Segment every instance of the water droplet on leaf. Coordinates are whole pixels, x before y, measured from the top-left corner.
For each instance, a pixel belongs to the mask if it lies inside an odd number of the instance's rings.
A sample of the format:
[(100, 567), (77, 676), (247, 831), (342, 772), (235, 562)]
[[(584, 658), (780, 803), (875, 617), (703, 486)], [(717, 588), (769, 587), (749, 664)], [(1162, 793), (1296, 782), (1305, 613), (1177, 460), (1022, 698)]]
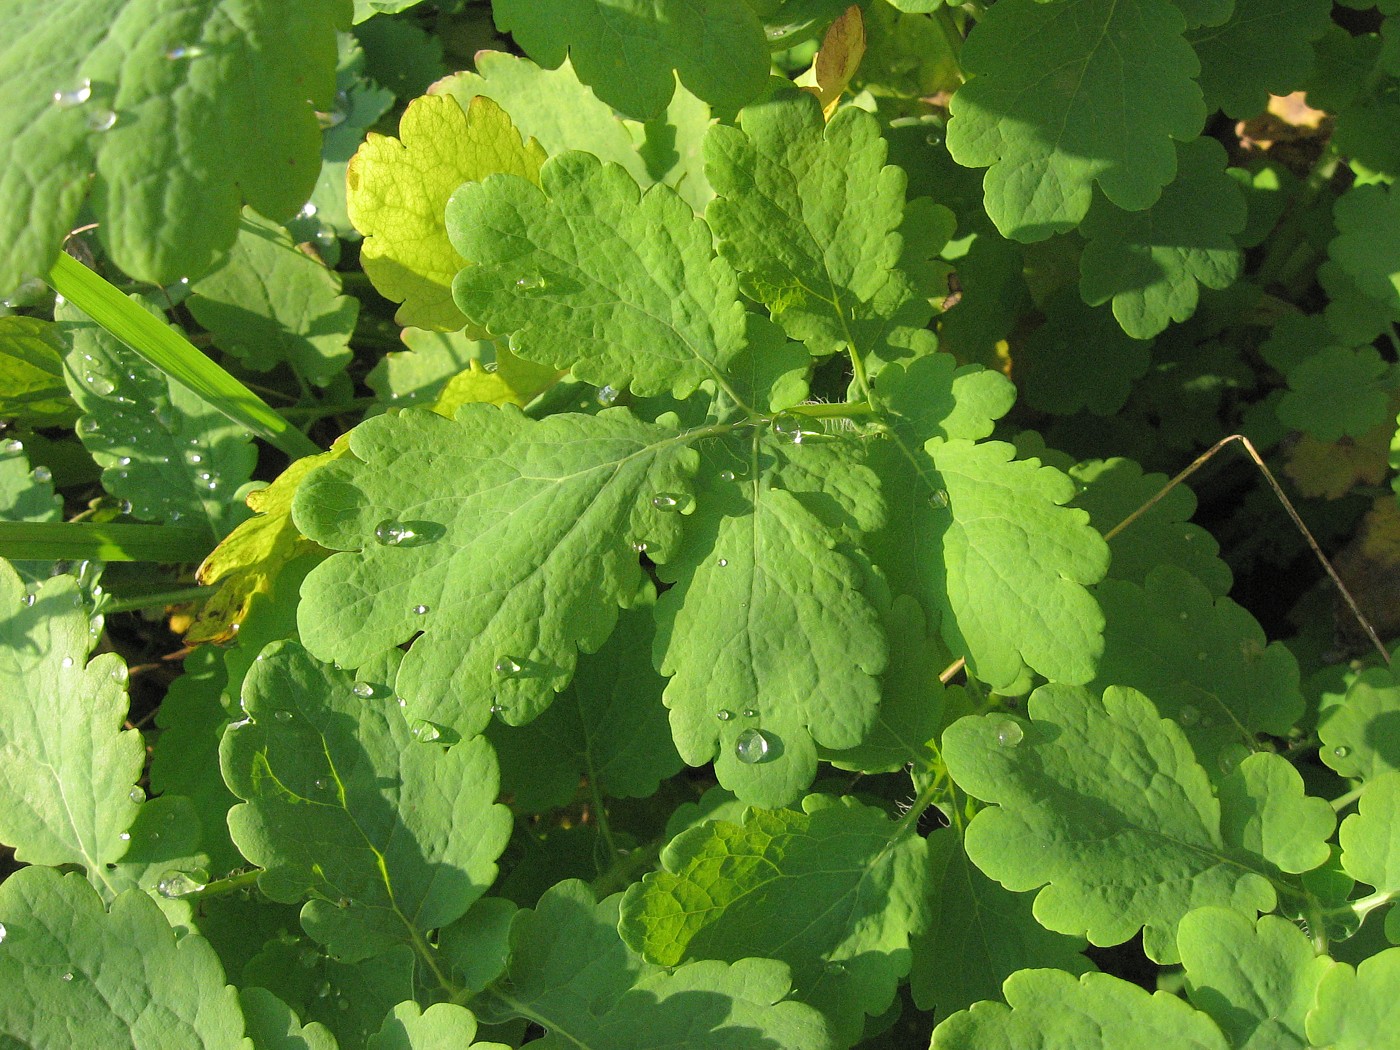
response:
[(503, 706), (498, 703), (494, 703), (490, 705), (490, 709), (491, 713), (495, 714), (499, 714), (503, 710)]
[(412, 529), (391, 519), (386, 519), (376, 526), (374, 535), (377, 542), (386, 546), (398, 546), (414, 539), (416, 535)]
[(801, 444), (804, 436), (803, 421), (796, 415), (792, 413), (780, 413), (772, 419), (773, 431), (779, 438), (793, 444)]
[(198, 58), (205, 54), (205, 49), (198, 45), (176, 45), (165, 52), (166, 59), (173, 61)]
[(763, 760), (769, 749), (769, 742), (763, 732), (754, 728), (750, 728), (743, 731), (735, 740), (734, 751), (738, 760), (746, 764), (755, 764)]
[(112, 394), (115, 390), (115, 385), (111, 379), (99, 373), (87, 372), (82, 375), (83, 384), (95, 394), (102, 398)]
[(717, 712), (716, 717), (722, 721), (727, 721), (733, 718), (733, 713), (726, 709), (722, 709)]
[(429, 606), (422, 604), (414, 606), (412, 610), (416, 615), (425, 615), (429, 610)]
[(754, 708), (745, 708), (742, 712), (743, 717), (748, 718), (754, 718), (758, 716), (758, 711)]
[(1191, 727), (1197, 725), (1200, 720), (1200, 711), (1195, 707), (1189, 704), (1182, 707), (1179, 713), (1178, 720), (1179, 724), (1185, 727)]
[(143, 789), (139, 786), (135, 786), (130, 791), (128, 795), (129, 800), (138, 805), (146, 801), (146, 795)]
[(620, 391), (616, 388), (610, 385), (605, 385), (598, 390), (596, 397), (598, 404), (606, 408), (615, 404), (620, 396)]
[(1014, 747), (1020, 743), (1024, 737), (1024, 732), (1020, 724), (1013, 720), (1007, 719), (999, 723), (996, 733), (996, 738), (999, 745), (1007, 747)]
[(412, 734), (419, 743), (431, 743), (440, 741), (443, 736), (442, 728), (436, 724), (425, 720), (417, 720), (412, 727)]
[(936, 509), (943, 509), (949, 506), (949, 498), (946, 491), (941, 489), (935, 491), (929, 498), (930, 505)]
[(87, 115), (86, 126), (90, 131), (100, 133), (108, 131), (117, 123), (118, 117), (114, 110), (107, 108), (95, 110)]
[(536, 275), (530, 275), (528, 276), (523, 276), (515, 282), (517, 288), (525, 291), (538, 290), (543, 290), (546, 286), (546, 282), (543, 277)]
[(191, 451), (185, 451), (184, 456), (187, 463), (191, 465), (200, 465), (203, 461), (203, 456), (199, 452)]
[(647, 551), (649, 545), (644, 541), (638, 541), (631, 544), (632, 550), (637, 553), (643, 553)]
[(73, 667), (75, 662), (73, 657), (69, 656), (70, 657), (64, 657), (61, 662), (61, 667), (67, 669)]
[(661, 511), (670, 511), (677, 510), (681, 505), (684, 497), (666, 493), (655, 495), (651, 500), (652, 506)]
[(363, 699), (370, 699), (375, 697), (376, 691), (376, 687), (370, 683), (364, 682), (357, 682), (352, 688), (352, 693), (356, 696)]
[(283, 709), (275, 711), (274, 717), (277, 721), (285, 723), (290, 722), (293, 718), (293, 712)]
[(46, 483), (52, 481), (52, 472), (48, 467), (40, 465), (34, 468), (31, 472), (30, 476), (35, 482)]
[(718, 567), (727, 567), (728, 563), (727, 559), (722, 558), (717, 561)]
[(509, 677), (520, 673), (522, 669), (521, 662), (510, 656), (504, 656), (497, 660), (495, 667), (496, 673), (505, 677)]
[(71, 982), (74, 978), (74, 974), (71, 972), (66, 972), (62, 975), (61, 980), (65, 982)]
[(736, 475), (734, 471), (730, 470), (724, 470), (719, 475), (720, 480), (727, 482), (732, 482), (736, 480)]
[(7, 935), (7, 930), (4, 924), (0, 922), (0, 943), (3, 943)]
[(187, 873), (176, 870), (170, 870), (162, 875), (157, 884), (157, 892), (163, 897), (170, 899), (178, 899), (202, 891), (205, 887), (205, 883), (199, 881)]
[(1351, 748), (1345, 745), (1339, 745), (1333, 749), (1333, 756), (1339, 759), (1344, 759), (1350, 756), (1351, 752)]
[(69, 108), (83, 104), (91, 98), (92, 92), (91, 80), (86, 78), (70, 89), (55, 91), (52, 96), (53, 104), (60, 108)]
[(313, 783), (316, 790), (323, 791), (328, 787), (328, 781), (324, 778), (316, 778)]

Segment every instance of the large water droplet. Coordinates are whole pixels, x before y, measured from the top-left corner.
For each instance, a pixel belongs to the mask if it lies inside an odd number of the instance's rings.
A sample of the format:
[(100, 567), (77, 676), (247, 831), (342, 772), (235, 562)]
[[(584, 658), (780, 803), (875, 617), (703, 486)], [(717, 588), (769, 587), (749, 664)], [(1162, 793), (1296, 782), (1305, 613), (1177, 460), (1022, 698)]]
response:
[(303, 219), (309, 219), (316, 216), (318, 209), (314, 202), (308, 200), (298, 212), (297, 217)]
[(147, 797), (145, 791), (139, 786), (134, 786), (128, 794), (129, 801), (139, 805), (145, 802)]
[(391, 519), (386, 519), (376, 526), (374, 535), (377, 542), (386, 546), (398, 546), (413, 539), (415, 535), (412, 529)]
[(353, 694), (362, 699), (381, 699), (390, 696), (392, 691), (388, 686), (380, 684), (367, 682), (356, 682), (352, 688)]
[(92, 87), (90, 79), (85, 78), (71, 89), (55, 91), (52, 96), (53, 104), (60, 108), (69, 108), (80, 105), (88, 101), (92, 95)]
[(517, 288), (523, 291), (543, 290), (546, 286), (546, 280), (537, 274), (523, 276), (515, 282)]
[(671, 511), (678, 510), (682, 505), (685, 499), (685, 496), (669, 493), (662, 493), (653, 497), (651, 501), (653, 507), (662, 511)]
[(73, 667), (75, 663), (74, 657), (68, 656), (61, 659), (61, 668), (68, 669)]
[(722, 709), (717, 712), (716, 717), (722, 721), (730, 721), (733, 717), (733, 713), (727, 709)]
[(610, 385), (605, 385), (598, 390), (596, 397), (598, 404), (605, 408), (614, 405), (620, 397), (620, 390)]
[(4, 447), (4, 451), (9, 454), (17, 454), (23, 452), (24, 448), (23, 442), (17, 439), (13, 439), (5, 443)]
[(412, 610), (415, 615), (424, 615), (429, 612), (429, 607), (424, 604), (419, 604), (414, 606)]
[(735, 740), (734, 751), (738, 760), (746, 764), (755, 764), (763, 760), (769, 749), (769, 741), (762, 731), (755, 728), (750, 728), (743, 731)]
[(1020, 743), (1024, 737), (1024, 731), (1018, 722), (1010, 719), (1005, 719), (997, 726), (996, 737), (998, 744), (1007, 747), (1014, 747)]
[(34, 468), (31, 472), (30, 476), (35, 482), (42, 483), (49, 483), (52, 479), (52, 472), (48, 467), (40, 465)]
[(274, 717), (277, 721), (285, 723), (290, 722), (293, 718), (293, 713), (288, 710), (282, 709), (274, 712)]
[(736, 475), (734, 471), (730, 470), (725, 470), (719, 473), (720, 480), (727, 482), (732, 482), (736, 480)]
[(61, 980), (65, 982), (72, 982), (74, 978), (74, 974), (71, 972), (66, 972), (62, 975)]
[(99, 373), (85, 372), (82, 377), (84, 385), (95, 394), (101, 397), (110, 396), (115, 390), (115, 384), (110, 378)]
[(519, 674), (522, 670), (522, 665), (518, 660), (511, 656), (507, 655), (498, 659), (495, 665), (495, 670), (498, 675), (508, 677)]
[(411, 731), (415, 739), (421, 743), (433, 743), (443, 740), (443, 730), (441, 726), (426, 720), (417, 720), (413, 725)]
[(178, 899), (202, 891), (205, 887), (205, 883), (199, 881), (187, 873), (176, 870), (170, 870), (163, 874), (157, 882), (157, 892), (163, 897), (170, 899)]
[(803, 421), (796, 414), (783, 412), (775, 416), (772, 421), (772, 427), (775, 434), (781, 439), (793, 444), (801, 444), (804, 436)]
[(86, 127), (93, 132), (100, 133), (108, 131), (117, 123), (118, 117), (115, 111), (109, 108), (102, 108), (90, 112), (86, 119)]
[(949, 506), (949, 498), (946, 490), (939, 489), (935, 491), (929, 498), (930, 505), (936, 509), (943, 509)]
[(1333, 756), (1339, 759), (1344, 759), (1350, 756), (1351, 752), (1351, 748), (1345, 745), (1339, 745), (1333, 749)]

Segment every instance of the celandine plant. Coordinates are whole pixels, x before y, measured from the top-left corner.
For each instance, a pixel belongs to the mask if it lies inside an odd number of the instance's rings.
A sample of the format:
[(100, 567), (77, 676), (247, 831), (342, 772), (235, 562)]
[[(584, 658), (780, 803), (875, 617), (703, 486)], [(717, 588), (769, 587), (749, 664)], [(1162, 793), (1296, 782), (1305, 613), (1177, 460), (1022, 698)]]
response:
[[(10, 0), (0, 18), (0, 293), (0, 717), (0, 1044), (31, 1047), (578, 1048), (1201, 1050), (1399, 1046), (1400, 692), (1382, 638), (1400, 631), (1400, 506), (1387, 484), (1400, 395), (1399, 8), (1310, 0), (645, 0), (190, 0)], [(1234, 433), (1263, 457), (1197, 473), (1202, 499), (1167, 477)], [(1335, 554), (1339, 587), (1323, 578), (1308, 543)]]

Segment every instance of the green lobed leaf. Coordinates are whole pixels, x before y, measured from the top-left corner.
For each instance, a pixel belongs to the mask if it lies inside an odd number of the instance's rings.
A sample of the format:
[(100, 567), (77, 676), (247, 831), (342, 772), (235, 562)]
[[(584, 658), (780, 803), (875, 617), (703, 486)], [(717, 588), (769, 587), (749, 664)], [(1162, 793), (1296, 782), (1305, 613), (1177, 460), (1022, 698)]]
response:
[(127, 713), (126, 666), (118, 655), (109, 652), (87, 659), (95, 643), (75, 578), (63, 574), (45, 581), (31, 598), (10, 565), (0, 559), (0, 639), (0, 690), (5, 698), (0, 710), (0, 842), (14, 847), (17, 860), (38, 865), (80, 864), (98, 884), (106, 876), (106, 865), (119, 859), (128, 847), (124, 836), (137, 814), (141, 794), (132, 790), (140, 775), (145, 753), (139, 732), (120, 729)]
[(1346, 964), (1338, 964), (1324, 976), (1317, 989), (1317, 1002), (1306, 1018), (1307, 1035), (1314, 1046), (1325, 1046), (1333, 1050), (1393, 1050), (1400, 1043), (1396, 1037), (1400, 1027), (1400, 1001), (1394, 993), (1400, 979), (1400, 948), (1390, 948), (1361, 962), (1354, 968)]
[(1400, 894), (1400, 849), (1396, 841), (1400, 836), (1400, 772), (1387, 772), (1369, 782), (1359, 802), (1357, 812), (1342, 820), (1338, 838), (1342, 848), (1342, 865), (1351, 876), (1383, 893)]
[(1313, 353), (1287, 372), (1289, 388), (1278, 403), (1278, 419), (1287, 426), (1305, 431), (1321, 442), (1334, 443), (1345, 437), (1359, 438), (1390, 418), (1391, 393), (1396, 384), (1391, 368), (1371, 345), (1352, 349), (1335, 345), (1315, 346)]
[(9, 291), (27, 277), (46, 274), (86, 200), (99, 220), (99, 235), (119, 267), (135, 278), (163, 285), (204, 274), (233, 242), (244, 202), (274, 219), (292, 215), (311, 194), (319, 165), (321, 139), (313, 109), (330, 109), (336, 61), (335, 27), (347, 25), (351, 8), (347, 0), (312, 0), (289, 7), (278, 0), (197, 0), (171, 11), (159, 0), (113, 5), (107, 0), (17, 0), (7, 6), (0, 55), (0, 91), (7, 100), (0, 135), (12, 151), (0, 189), (0, 239), (9, 247), (0, 266), (0, 290)]
[(1308, 939), (1294, 924), (1274, 916), (1262, 916), (1256, 923), (1235, 911), (1209, 906), (1188, 913), (1178, 926), (1178, 943), (1188, 983), (1188, 995), (1197, 1008), (1212, 1016), (1234, 1047), (1285, 1050), (1301, 1050), (1311, 1045), (1304, 1033), (1305, 1018), (1323, 979), (1336, 964), (1329, 957), (1317, 955)]
[(654, 186), (644, 194), (621, 167), (603, 165), (590, 154), (571, 152), (553, 158), (542, 167), (540, 188), (521, 178), (495, 177), (461, 187), (447, 204), (447, 227), (454, 246), (470, 263), (452, 282), (457, 305), (472, 321), (497, 334), (510, 333), (510, 349), (523, 358), (573, 370), (575, 377), (595, 385), (628, 386), (641, 397), (668, 391), (684, 399), (705, 379), (719, 380), (745, 344), (746, 314), (737, 297), (737, 279), (726, 263), (715, 257), (710, 229), (670, 187)]
[(581, 774), (603, 796), (645, 798), (655, 794), (661, 781), (677, 773), (683, 764), (673, 745), (661, 697), (665, 682), (653, 669), (651, 659), (653, 631), (648, 610), (624, 611), (613, 634), (597, 653), (581, 657), (573, 680), (545, 712), (526, 726), (512, 727), (493, 721), (487, 733), (500, 762), (503, 791), (511, 795), (515, 806), (534, 812), (569, 805), (579, 788)]
[(1285, 872), (1305, 873), (1327, 862), (1330, 854), (1328, 843), (1336, 826), (1336, 816), (1327, 800), (1307, 795), (1301, 775), (1284, 757), (1271, 753), (1248, 754), (1221, 782), (1219, 790), (1222, 817), (1221, 830), (1225, 841), (1264, 858)]
[(986, 873), (1014, 892), (1041, 888), (1034, 907), (1036, 919), (1051, 930), (1083, 936), (1100, 945), (1122, 943), (1143, 927), (1145, 952), (1160, 962), (1176, 961), (1175, 924), (1190, 909), (1214, 903), (1249, 914), (1274, 906), (1274, 891), (1255, 863), (1227, 845), (1221, 833), (1221, 808), (1180, 727), (1159, 717), (1149, 700), (1131, 689), (1111, 687), (1100, 700), (1085, 689), (1051, 684), (1034, 691), (1029, 702), (1030, 723), (999, 715), (962, 718), (944, 733), (943, 753), (953, 779), (970, 794), (996, 805), (976, 814), (966, 832), (968, 856)]
[(70, 348), (66, 361), (70, 391), (83, 412), (75, 432), (103, 470), (103, 486), (117, 499), (129, 501), (134, 517), (204, 530), (218, 540), (249, 515), (246, 507), (225, 497), (249, 479), (257, 459), (247, 431), (182, 385), (166, 376), (74, 308), (59, 308)]
[[(59, 524), (63, 509), (62, 497), (54, 492), (51, 470), (46, 478), (43, 466), (32, 469), (23, 442), (17, 439), (0, 443), (0, 530), (4, 529), (7, 523), (42, 523), (48, 525)], [(51, 562), (17, 560), (7, 540), (0, 537), (0, 556), (9, 558), (11, 565), (23, 581), (36, 584), (48, 577), (53, 566)]]
[(1085, 587), (1101, 579), (1108, 566), (1108, 549), (1083, 511), (1064, 507), (1074, 495), (1074, 486), (1064, 474), (1035, 460), (1013, 461), (1014, 447), (1000, 442), (932, 441), (925, 446), (937, 479), (932, 483), (944, 502), (933, 537), (941, 546), (941, 556), (934, 563), (933, 578), (947, 590), (941, 633), (952, 652), (965, 654), (970, 672), (994, 689), (1012, 683), (1026, 666), (1056, 682), (1076, 683), (1091, 680), (1103, 647), (1103, 614)]
[(1400, 196), (1373, 184), (1354, 187), (1338, 199), (1333, 212), (1339, 234), (1328, 246), (1329, 261), (1318, 270), (1320, 280), (1334, 300), (1326, 314), (1332, 329), (1355, 345), (1369, 341), (1391, 324), (1400, 323)]
[(664, 1046), (686, 1047), (690, 1050), (747, 1050), (757, 1045), (774, 1050), (825, 1050), (833, 1046), (820, 1014), (804, 1003), (785, 1001), (790, 988), (786, 965), (773, 959), (745, 959), (733, 964), (711, 961), (688, 963), (668, 972), (647, 963), (630, 951), (617, 934), (620, 893), (597, 903), (587, 884), (569, 880), (550, 888), (533, 911), (520, 911), (511, 927), (511, 960), (507, 972), (477, 1003), (489, 1003), (492, 1017), (523, 1016), (547, 1029), (550, 1034), (529, 1044), (539, 1050), (641, 1050)]
[(1034, 1047), (1038, 1050), (1116, 1050), (1121, 1047), (1150, 1046), (1163, 1050), (1225, 1050), (1230, 1045), (1210, 1018), (1167, 992), (1151, 993), (1108, 974), (1086, 973), (1077, 978), (1060, 970), (1034, 969), (1014, 973), (1005, 984), (1003, 993), (1009, 1006), (994, 1002), (980, 1003), (945, 1020), (936, 1027), (931, 1050), (982, 1050), (989, 1047)]
[(1093, 966), (1081, 953), (1084, 941), (1047, 930), (1033, 917), (1031, 894), (1013, 894), (981, 873), (966, 855), (961, 836), (952, 829), (941, 829), (928, 836), (930, 860), (929, 906), (933, 912), (932, 921), (911, 940), (914, 954), (910, 983), (915, 1003), (923, 1010), (932, 1010), (941, 1017), (998, 995), (1005, 980), (1017, 971), (1048, 966), (1078, 975)]
[(107, 911), (98, 895), (77, 873), (63, 874), (37, 865), (12, 873), (0, 885), (0, 920), (7, 933), (0, 947), (0, 981), (6, 989), (4, 1032), (6, 1040), (17, 1046), (198, 1047), (202, 1050), (247, 1050), (237, 992), (227, 985), (218, 960), (206, 940), (189, 933), (179, 939), (147, 892), (134, 889), (118, 896)]
[[(315, 471), (297, 489), (293, 519), (304, 536), (338, 553), (312, 571), (304, 585), (298, 616), (303, 643), (317, 656), (353, 667), (417, 635), (394, 684), (414, 716), (450, 727), (465, 737), (482, 730), (497, 703), (504, 721), (520, 725), (539, 715), (571, 678), (578, 650), (595, 651), (613, 630), (617, 606), (631, 606), (648, 587), (633, 546), (644, 544), (652, 561), (664, 562), (676, 548), (682, 515), (652, 504), (661, 493), (685, 499), (696, 459), (674, 430), (634, 419), (625, 408), (532, 421), (513, 408), (468, 404), (451, 421), (423, 409), (372, 418), (350, 433), (351, 456)], [(415, 531), (414, 539), (400, 545), (375, 538), (381, 525)]]
[(990, 168), (984, 181), (987, 211), (1003, 235), (1030, 243), (1077, 226), (1088, 212), (1094, 182), (1117, 207), (1134, 212), (1151, 206), (1177, 173), (1173, 140), (1188, 141), (1200, 132), (1206, 113), (1194, 78), (1200, 65), (1183, 36), (1186, 21), (1169, 0), (1077, 0), (1049, 5), (1030, 0), (1009, 0), (989, 9), (970, 34), (960, 54), (964, 71), (974, 76), (954, 94), (947, 146), (959, 165)]
[[(1177, 485), (1141, 516), (1109, 540), (1111, 559), (1107, 577), (1142, 584), (1157, 565), (1173, 565), (1191, 573), (1218, 597), (1229, 593), (1233, 573), (1219, 556), (1220, 546), (1207, 530), (1188, 521), (1196, 511), (1196, 496), (1187, 485)], [(1087, 511), (1095, 528), (1107, 534), (1160, 492), (1169, 480), (1166, 475), (1145, 473), (1140, 465), (1130, 459), (1116, 458), (1086, 461), (1067, 469), (1080, 490), (1072, 504)]]
[(1186, 34), (1201, 63), (1200, 82), (1207, 110), (1221, 109), (1232, 119), (1243, 120), (1265, 111), (1269, 95), (1287, 95), (1302, 86), (1312, 67), (1315, 58), (1313, 44), (1329, 23), (1330, 5), (1324, 0), (1234, 0), (1232, 13), (1223, 23), (1192, 29)]
[(519, 46), (542, 66), (556, 69), (568, 55), (579, 80), (590, 86), (604, 103), (638, 120), (658, 117), (671, 99), (676, 77), (698, 97), (721, 109), (733, 111), (754, 99), (765, 87), (770, 66), (762, 25), (745, 0), (495, 0), (492, 6), (498, 30), (511, 34)]
[(232, 791), (247, 802), (229, 811), (229, 828), (240, 851), (263, 870), (258, 885), (272, 899), (289, 903), (311, 896), (301, 913), (305, 929), (344, 961), (357, 962), (401, 942), (421, 945), (424, 933), (456, 920), (496, 877), (495, 861), (510, 835), (509, 811), (493, 804), (499, 788), (495, 761), (487, 742), (472, 737), (446, 750), (417, 736), (386, 689), (356, 688), (352, 676), (312, 660), (296, 642), (282, 642), (265, 649), (244, 682), (243, 705), (248, 717), (226, 730), (220, 749), (220, 765)]
[(1199, 284), (1218, 289), (1232, 285), (1242, 271), (1243, 255), (1233, 237), (1245, 228), (1246, 204), (1237, 184), (1225, 173), (1227, 158), (1223, 147), (1213, 139), (1201, 138), (1177, 144), (1176, 176), (1153, 204), (1141, 212), (1117, 209), (1104, 198), (1096, 198), (1080, 226), (1088, 241), (1081, 259), (1080, 293), (1091, 306), (1112, 300), (1113, 313), (1126, 333), (1137, 339), (1152, 338), (1173, 322), (1185, 321), (1196, 311)]
[(1225, 758), (1231, 746), (1253, 747), (1258, 733), (1286, 736), (1304, 710), (1297, 660), (1283, 643), (1269, 643), (1254, 617), (1227, 597), (1216, 597), (1187, 571), (1166, 564), (1150, 571), (1142, 586), (1121, 580), (1105, 580), (1096, 590), (1106, 618), (1104, 653), (1090, 688), (1100, 691), (1108, 685), (1129, 686), (1151, 697), (1161, 713), (1180, 724), (1202, 764), (1211, 769)]
[(794, 996), (824, 1012), (834, 1031), (856, 1039), (865, 1015), (877, 1015), (890, 1007), (898, 983), (910, 971), (910, 938), (928, 926), (930, 879), (927, 843), (905, 825), (853, 800), (812, 794), (803, 800), (802, 810), (748, 810), (741, 825), (716, 820), (685, 832), (669, 843), (661, 855), (662, 869), (630, 887), (623, 899), (620, 932), (629, 945), (651, 962), (672, 967), (685, 960), (714, 959), (734, 963), (749, 957), (781, 960), (791, 968)]
[(534, 141), (523, 143), (506, 113), (487, 97), (463, 106), (450, 96), (431, 95), (413, 99), (400, 120), (399, 139), (371, 133), (349, 163), (347, 171), (347, 207), (350, 220), (365, 238), (360, 257), (365, 273), (384, 297), (402, 303), (395, 316), (399, 324), (441, 331), (460, 330), (467, 322), (452, 301), (451, 281), (464, 262), (449, 240), (443, 217), (449, 198), (459, 186), (502, 172), (536, 180), (545, 154)]
[(416, 1002), (408, 1001), (397, 1005), (386, 1019), (382, 1028), (367, 1042), (367, 1050), (447, 1050), (454, 1047), (463, 1050), (510, 1050), (504, 1044), (473, 1041), (477, 1031), (476, 1019), (470, 1011), (461, 1006), (448, 1003), (436, 1003), (423, 1010)]
[(1118, 413), (1127, 401), (1134, 383), (1146, 373), (1151, 361), (1151, 344), (1127, 331), (1107, 309), (1087, 309), (1072, 289), (1066, 288), (1045, 303), (1046, 320), (1017, 350), (1014, 360), (1016, 384), (1030, 407), (1065, 416), (1085, 409), (1101, 417)]
[(303, 1026), (298, 1016), (289, 1006), (266, 989), (259, 987), (247, 987), (239, 990), (239, 998), (249, 1037), (258, 1050), (338, 1050), (338, 1043), (329, 1030), (319, 1022), (311, 1022)]
[(342, 295), (339, 275), (297, 249), (285, 229), (249, 213), (244, 216), (234, 248), (221, 264), (192, 286), (187, 305), (197, 322), (214, 334), (216, 344), (255, 371), (268, 371), (282, 363), (310, 382), (323, 387), (344, 370), (351, 357), (349, 342), (359, 311), (359, 300)]
[(1365, 670), (1351, 682), (1340, 702), (1324, 705), (1318, 714), (1318, 735), (1321, 742), (1320, 756), (1325, 764), (1342, 776), (1369, 782), (1382, 774), (1400, 769), (1400, 685), (1389, 668), (1372, 668)]
[(71, 424), (76, 413), (64, 382), (61, 353), (65, 349), (56, 324), (38, 318), (14, 315), (0, 318), (0, 417), (37, 427)]
[[(705, 139), (706, 170), (718, 196), (706, 212), (724, 257), (742, 274), (744, 293), (765, 304), (791, 337), (805, 341), (814, 354), (824, 355), (850, 348), (864, 355), (879, 348), (884, 329), (894, 321), (918, 329), (931, 315), (926, 300), (916, 295), (910, 276), (899, 269), (906, 246), (899, 230), (905, 216), (903, 170), (885, 163), (886, 148), (876, 119), (855, 107), (840, 110), (828, 125), (823, 121), (820, 103), (810, 93), (798, 92), (753, 105), (741, 114), (738, 127), (716, 125)], [(951, 216), (939, 208), (944, 240), (952, 231)]]
[(873, 475), (835, 444), (782, 444), (756, 433), (749, 444), (707, 449), (697, 473), (695, 500), (681, 545), (659, 570), (664, 581), (675, 583), (658, 601), (655, 661), (662, 674), (673, 676), (664, 693), (677, 749), (691, 765), (714, 760), (719, 782), (751, 805), (781, 806), (798, 798), (816, 774), (816, 745), (837, 749), (859, 745), (874, 722), (887, 650), (875, 610), (865, 594), (861, 565), (839, 546), (840, 531), (816, 509), (827, 499), (848, 505), (847, 520), (869, 528), (883, 515)]

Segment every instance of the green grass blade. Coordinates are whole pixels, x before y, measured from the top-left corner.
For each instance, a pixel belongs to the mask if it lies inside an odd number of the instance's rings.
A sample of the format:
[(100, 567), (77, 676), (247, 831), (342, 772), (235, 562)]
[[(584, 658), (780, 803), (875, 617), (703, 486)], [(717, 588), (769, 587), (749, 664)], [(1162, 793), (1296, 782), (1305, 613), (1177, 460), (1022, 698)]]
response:
[(103, 561), (134, 561), (176, 563), (201, 561), (210, 552), (212, 541), (208, 534), (197, 530), (161, 525), (72, 522), (0, 522), (0, 556), (11, 560), (56, 561), (98, 560)]
[(158, 318), (141, 308), (100, 276), (65, 253), (60, 253), (47, 279), (49, 284), (98, 323), (167, 375), (179, 382), (218, 410), (294, 459), (318, 453), (322, 450), (250, 390)]

